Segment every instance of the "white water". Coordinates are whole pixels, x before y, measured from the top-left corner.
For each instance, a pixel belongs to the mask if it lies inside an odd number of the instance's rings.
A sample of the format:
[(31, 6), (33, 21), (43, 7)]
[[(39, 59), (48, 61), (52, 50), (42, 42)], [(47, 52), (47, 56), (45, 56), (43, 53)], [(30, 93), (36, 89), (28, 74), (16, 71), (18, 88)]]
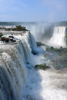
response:
[(0, 88), (1, 86), (0, 90), (2, 94), (0, 97), (0, 100), (3, 100), (4, 97), (4, 100), (20, 100), (21, 99), (23, 95), (23, 91), (25, 86), (26, 80), (26, 75), (27, 71), (26, 73), (26, 68), (22, 58), (20, 54), (16, 48), (10, 45), (6, 45), (6, 48), (5, 45), (1, 45), (0, 50), (1, 54), (0, 55), (0, 71), (1, 69), (0, 74)]
[[(26, 33), (21, 37), (19, 36), (14, 36), (17, 37), (19, 39), (21, 39), (24, 51), (25, 56), (27, 63), (32, 64), (30, 65), (35, 66), (37, 64), (41, 63), (41, 60), (42, 56), (41, 55), (37, 56), (38, 55), (34, 56), (32, 53), (32, 51), (36, 52), (37, 53), (42, 53), (40, 54), (44, 53), (44, 51), (41, 47), (37, 47), (37, 45), (33, 36), (34, 35), (30, 35), (32, 34), (28, 32)], [(34, 48), (35, 48), (35, 49), (34, 50)], [(36, 61), (36, 59), (37, 59), (37, 60)]]
[(49, 70), (38, 70), (34, 69), (34, 66), (37, 64), (43, 63), (42, 60), (43, 59), (45, 63), (45, 61), (42, 56), (43, 56), (43, 54), (37, 55), (33, 55), (31, 50), (38, 51), (38, 54), (40, 50), (37, 46), (34, 37), (30, 36), (30, 34), (29, 33), (25, 33), (23, 36), (19, 35), (13, 35), (21, 41), (17, 41), (17, 43), (16, 44), (12, 43), (8, 44), (4, 44), (0, 46), (0, 100), (66, 100), (67, 96), (66, 84), (67, 82), (66, 80), (67, 76), (67, 72), (63, 71), (62, 73), (56, 73), (55, 71)]
[(65, 31), (66, 27), (62, 26), (58, 26), (60, 27), (56, 27), (55, 26), (54, 31), (52, 38), (49, 40), (48, 44), (55, 47), (57, 46), (61, 47), (59, 46), (65, 47), (66, 45), (64, 38), (65, 38), (65, 34), (66, 30)]
[[(23, 100), (24, 96), (24, 89), (27, 79), (27, 71), (26, 66), (29, 67), (35, 66), (37, 63), (41, 63), (41, 61), (40, 61), (42, 57), (40, 56), (34, 56), (31, 51), (32, 51), (32, 48), (30, 47), (29, 40), (30, 37), (26, 34), (28, 33), (24, 34), (23, 36), (19, 35), (14, 37), (17, 37), (19, 39), (16, 44), (12, 43), (6, 44), (7, 43), (1, 44), (0, 49), (0, 100)], [(8, 34), (7, 36), (9, 36)]]
[[(57, 27), (54, 27), (54, 32), (52, 31), (52, 33), (50, 32), (50, 28), (53, 28), (51, 27), (51, 24), (48, 24), (48, 23), (34, 23), (34, 24), (22, 24), (22, 26), (25, 26), (28, 30), (30, 30), (30, 32), (33, 34), (33, 36), (31, 38), (33, 38), (34, 35), (36, 41), (38, 41), (38, 42), (43, 42), (44, 44), (48, 44), (49, 46), (60, 47), (60, 46), (65, 47), (66, 46), (66, 43), (65, 43), (64, 38), (65, 38), (66, 26), (57, 26)], [(13, 31), (10, 31), (11, 34), (16, 33), (19, 34), (19, 33), (21, 34), (22, 33), (22, 31), (19, 32), (19, 31), (15, 31), (13, 32)], [(4, 31), (4, 30), (2, 31), (4, 34), (7, 34), (8, 33), (9, 34), (9, 31)], [(32, 39), (33, 40), (33, 42), (31, 41), (32, 43), (34, 42), (34, 39)], [(35, 47), (35, 43), (34, 43), (34, 47)], [(35, 48), (32, 48), (35, 49)], [(54, 34), (52, 35), (52, 34)], [(33, 47), (33, 46), (31, 45)], [(6, 27), (6, 26), (5, 27)], [(48, 32), (47, 32), (48, 31)], [(51, 39), (50, 38), (51, 38)], [(50, 39), (50, 40), (49, 39)]]
[(67, 100), (67, 84), (66, 86), (67, 82), (66, 78), (67, 80), (66, 76), (67, 77), (67, 71), (65, 72), (66, 71), (62, 71), (61, 73), (54, 72), (56, 71), (53, 70), (48, 69), (50, 70), (44, 70), (46, 71), (42, 70), (28, 69), (28, 82), (25, 90), (26, 92), (25, 93), (26, 97), (25, 100)]

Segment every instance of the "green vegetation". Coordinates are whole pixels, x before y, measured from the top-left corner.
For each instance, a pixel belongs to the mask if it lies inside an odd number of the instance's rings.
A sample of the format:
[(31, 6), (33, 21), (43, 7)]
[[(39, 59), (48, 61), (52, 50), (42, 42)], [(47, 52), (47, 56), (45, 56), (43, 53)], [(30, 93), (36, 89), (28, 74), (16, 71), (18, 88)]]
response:
[(8, 31), (12, 30), (12, 28), (5, 28), (6, 31)]
[(25, 28), (27, 27), (21, 27), (23, 26), (19, 25), (14, 28), (6, 28), (5, 30), (11, 31), (9, 30), (16, 31), (29, 31)]
[(60, 52), (65, 48), (59, 47), (61, 48), (54, 48), (52, 45), (50, 48), (46, 48), (46, 51), (51, 51)]
[(35, 68), (37, 69), (41, 69), (46, 70), (44, 69), (48, 68), (50, 67), (45, 65), (47, 64), (42, 65), (41, 63), (40, 65), (36, 65)]
[(20, 25), (17, 26), (11, 30), (15, 31), (29, 31), (24, 27), (23, 27)]
[(37, 46), (41, 46), (46, 44), (40, 43), (42, 42), (37, 42)]
[(61, 21), (63, 22), (59, 22), (58, 25), (63, 26), (67, 26), (67, 21)]

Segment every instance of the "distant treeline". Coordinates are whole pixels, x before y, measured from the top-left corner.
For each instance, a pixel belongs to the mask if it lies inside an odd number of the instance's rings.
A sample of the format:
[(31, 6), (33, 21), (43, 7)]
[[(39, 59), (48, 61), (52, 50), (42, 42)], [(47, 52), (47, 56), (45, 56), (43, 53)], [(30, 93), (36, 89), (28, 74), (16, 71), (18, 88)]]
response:
[[(6, 26), (5, 25), (7, 26), (12, 25), (17, 25), (30, 24), (38, 24), (40, 22), (0, 22), (0, 25)], [(67, 21), (63, 21), (59, 22), (53, 22), (52, 25), (56, 25), (67, 26)], [(44, 22), (43, 22), (41, 23), (46, 23)]]
[(52, 24), (55, 26), (67, 26), (67, 21), (62, 21), (60, 22), (56, 22)]
[(5, 26), (13, 26), (16, 25), (14, 26), (18, 25), (29, 24), (35, 24), (37, 22), (0, 22), (0, 25)]
[(62, 26), (67, 26), (67, 21), (63, 21), (58, 24)]

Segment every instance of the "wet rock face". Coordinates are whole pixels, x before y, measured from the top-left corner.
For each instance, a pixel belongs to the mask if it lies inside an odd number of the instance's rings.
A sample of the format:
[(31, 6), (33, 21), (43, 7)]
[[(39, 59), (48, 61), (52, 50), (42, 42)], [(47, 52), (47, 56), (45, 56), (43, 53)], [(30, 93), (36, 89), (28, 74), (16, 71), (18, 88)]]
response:
[(14, 38), (14, 36), (9, 36), (9, 38)]
[(15, 42), (17, 41), (13, 39), (9, 39), (12, 41), (10, 42)]
[(11, 41), (12, 42), (16, 42), (16, 38), (15, 40), (14, 36), (4, 37), (6, 36), (1, 36), (0, 41), (7, 42)]

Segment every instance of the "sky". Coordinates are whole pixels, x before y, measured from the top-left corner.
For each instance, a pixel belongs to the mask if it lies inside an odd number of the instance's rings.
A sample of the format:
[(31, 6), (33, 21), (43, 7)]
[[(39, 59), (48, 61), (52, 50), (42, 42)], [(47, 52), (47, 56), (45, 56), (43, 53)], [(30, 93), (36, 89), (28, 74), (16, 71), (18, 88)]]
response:
[(6, 21), (7, 23), (7, 21), (11, 22), (9, 21), (24, 22), (31, 22), (38, 21), (36, 22), (41, 21), (51, 22), (56, 21), (67, 21), (67, 0), (0, 0), (0, 21), (4, 21), (2, 22)]

